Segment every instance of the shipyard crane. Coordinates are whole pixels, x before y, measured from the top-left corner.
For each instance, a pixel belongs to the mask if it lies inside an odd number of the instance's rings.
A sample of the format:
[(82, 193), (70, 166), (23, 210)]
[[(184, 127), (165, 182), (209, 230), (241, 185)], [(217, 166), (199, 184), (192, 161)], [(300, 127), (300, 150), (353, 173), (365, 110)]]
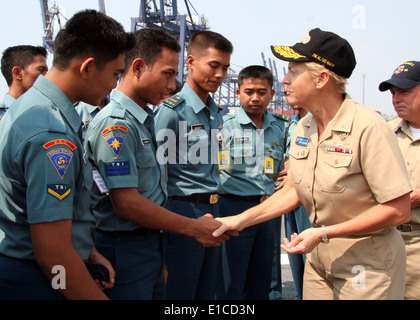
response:
[[(287, 102), (285, 98), (284, 91), (284, 85), (279, 77), (276, 64), (274, 60), (268, 59), (268, 67), (263, 51), (261, 54), (264, 66), (272, 71), (274, 80), (273, 87), (275, 91), (275, 95), (270, 103), (269, 107), (273, 112), (277, 112), (282, 114), (286, 114), (288, 115), (296, 113), (296, 112), (292, 110), (290, 106)], [(287, 74), (283, 67), (284, 76)]]
[[(204, 16), (199, 15), (189, 0), (184, 0), (184, 5), (188, 14), (180, 14), (178, 10), (178, 0), (140, 0), (140, 4), (139, 17), (131, 18), (131, 32), (147, 27), (158, 28), (165, 30), (178, 39), (181, 47), (178, 79), (182, 84), (186, 78), (186, 59), (188, 42), (192, 35), (196, 32), (210, 29)], [(231, 68), (229, 68), (226, 78), (217, 92), (213, 94), (215, 102), (222, 106), (224, 113), (237, 110), (240, 106), (240, 102), (236, 94), (236, 90), (238, 86), (238, 72)], [(43, 44), (52, 54), (54, 51), (54, 24), (56, 19), (61, 29), (60, 12), (60, 8), (55, 3), (50, 9), (48, 5), (48, 0), (40, 0), (44, 30)], [(274, 76), (274, 87), (276, 94), (269, 107), (276, 112), (282, 113), (290, 109), (284, 97), (283, 84), (279, 81), (275, 64), (269, 60), (270, 66)], [(98, 0), (99, 6), (99, 11), (106, 13), (104, 0)]]
[(140, 0), (140, 6), (139, 17), (132, 18), (132, 23), (131, 30), (132, 32), (145, 27), (157, 28), (165, 30), (178, 39), (181, 48), (178, 79), (180, 82), (184, 82), (186, 73), (185, 66), (186, 54), (188, 41), (195, 32), (208, 29), (207, 23), (205, 19), (197, 14), (196, 15), (192, 15), (190, 7), (191, 4), (189, 0), (184, 0), (185, 6), (188, 12), (188, 16), (184, 14), (182, 16), (178, 11), (178, 4), (177, 0)]
[[(53, 6), (49, 7), (49, 0), (40, 0), (41, 9), (43, 24), (44, 33), (43, 40), (43, 45), (50, 53), (54, 53), (54, 26), (56, 19), (60, 30), (61, 28), (61, 21), (60, 16), (67, 20), (60, 12), (60, 8), (55, 2)], [(98, 0), (99, 4), (99, 10), (105, 14), (106, 14), (105, 5), (105, 0)]]
[(50, 8), (49, 7), (48, 0), (40, 0), (42, 17), (43, 21), (44, 34), (43, 39), (43, 45), (49, 52), (54, 53), (54, 25), (56, 18), (58, 23), (60, 28), (61, 28), (60, 12), (60, 8), (55, 4)]

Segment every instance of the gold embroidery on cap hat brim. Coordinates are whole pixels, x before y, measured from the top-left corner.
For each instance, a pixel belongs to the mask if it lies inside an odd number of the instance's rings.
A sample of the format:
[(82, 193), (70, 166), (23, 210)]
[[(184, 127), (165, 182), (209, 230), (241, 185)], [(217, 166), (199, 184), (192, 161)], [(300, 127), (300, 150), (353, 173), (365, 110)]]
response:
[(300, 54), (299, 54), (289, 47), (287, 46), (273, 46), (275, 52), (282, 56), (286, 58), (298, 59), (302, 58), (306, 58), (307, 57)]

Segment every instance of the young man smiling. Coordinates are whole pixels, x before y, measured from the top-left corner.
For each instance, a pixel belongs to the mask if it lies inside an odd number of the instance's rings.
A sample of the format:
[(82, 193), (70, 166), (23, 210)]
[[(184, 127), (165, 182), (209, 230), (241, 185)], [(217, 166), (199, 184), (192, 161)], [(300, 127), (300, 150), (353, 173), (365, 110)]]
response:
[(208, 216), (190, 219), (162, 208), (167, 199), (165, 165), (157, 163), (152, 111), (147, 104), (156, 105), (171, 91), (175, 89), (175, 77), (178, 71), (178, 53), (180, 49), (177, 40), (162, 30), (146, 28), (134, 33), (136, 40), (135, 48), (127, 54), (126, 67), (119, 87), (113, 94), (111, 103), (98, 114), (90, 125), (87, 134), (87, 149), (88, 159), (99, 172), (110, 190), (108, 194), (98, 188), (93, 189), (94, 196), (93, 211), (98, 220), (96, 236), (97, 249), (113, 263), (117, 274), (115, 286), (106, 292), (111, 299), (147, 300), (164, 298), (164, 285), (161, 229), (182, 234), (196, 240), (198, 245), (219, 246), (222, 239), (213, 239), (211, 233), (221, 224)]
[[(160, 138), (159, 131), (171, 133), (176, 137), (176, 150), (173, 154), (167, 153), (168, 161), (168, 192), (169, 198), (165, 208), (191, 218), (196, 218), (209, 213), (216, 217), (219, 213), (217, 198), (220, 182), (217, 161), (212, 160), (212, 144), (216, 143), (216, 151), (219, 141), (210, 141), (213, 132), (222, 130), (223, 121), (220, 109), (209, 94), (216, 92), (226, 76), (230, 65), (230, 59), (233, 48), (231, 43), (220, 34), (209, 31), (202, 31), (194, 34), (190, 41), (188, 49), (187, 65), (189, 71), (186, 83), (180, 93), (164, 101), (159, 108), (155, 120), (158, 146), (164, 143)], [(213, 299), (215, 294), (217, 267), (219, 252), (218, 248), (207, 248), (184, 236), (172, 233), (167, 233), (167, 264), (168, 272), (167, 299)], [(200, 152), (199, 162), (192, 161), (192, 156), (196, 156)], [(197, 143), (201, 148), (196, 153), (192, 151)], [(184, 134), (180, 137), (180, 132)], [(184, 143), (186, 138), (188, 143)]]

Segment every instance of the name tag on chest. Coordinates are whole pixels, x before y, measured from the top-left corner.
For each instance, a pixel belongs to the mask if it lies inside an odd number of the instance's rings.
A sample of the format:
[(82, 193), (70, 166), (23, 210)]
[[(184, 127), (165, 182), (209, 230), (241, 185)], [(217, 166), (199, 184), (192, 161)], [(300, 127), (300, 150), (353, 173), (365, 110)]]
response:
[(303, 137), (298, 136), (295, 142), (296, 145), (302, 146), (306, 147), (308, 144), (309, 138)]

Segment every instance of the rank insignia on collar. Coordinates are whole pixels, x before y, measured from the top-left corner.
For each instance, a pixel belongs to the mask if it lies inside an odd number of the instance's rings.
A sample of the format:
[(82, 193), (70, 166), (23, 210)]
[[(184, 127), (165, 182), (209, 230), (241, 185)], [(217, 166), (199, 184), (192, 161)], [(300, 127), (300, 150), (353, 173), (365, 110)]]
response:
[(47, 155), (54, 166), (61, 179), (63, 179), (66, 172), (72, 160), (73, 156), (73, 152), (65, 148), (58, 148), (52, 150), (47, 153)]
[(71, 186), (69, 185), (59, 184), (56, 184), (52, 185), (47, 185), (47, 193), (51, 195), (61, 201), (68, 197), (71, 193)]
[[(104, 135), (104, 139), (116, 157), (119, 157), (119, 155), (126, 139), (126, 134), (124, 133), (123, 132), (128, 132), (127, 128), (123, 126), (114, 126), (106, 129), (102, 131), (102, 135)], [(118, 130), (119, 132), (114, 132)]]

